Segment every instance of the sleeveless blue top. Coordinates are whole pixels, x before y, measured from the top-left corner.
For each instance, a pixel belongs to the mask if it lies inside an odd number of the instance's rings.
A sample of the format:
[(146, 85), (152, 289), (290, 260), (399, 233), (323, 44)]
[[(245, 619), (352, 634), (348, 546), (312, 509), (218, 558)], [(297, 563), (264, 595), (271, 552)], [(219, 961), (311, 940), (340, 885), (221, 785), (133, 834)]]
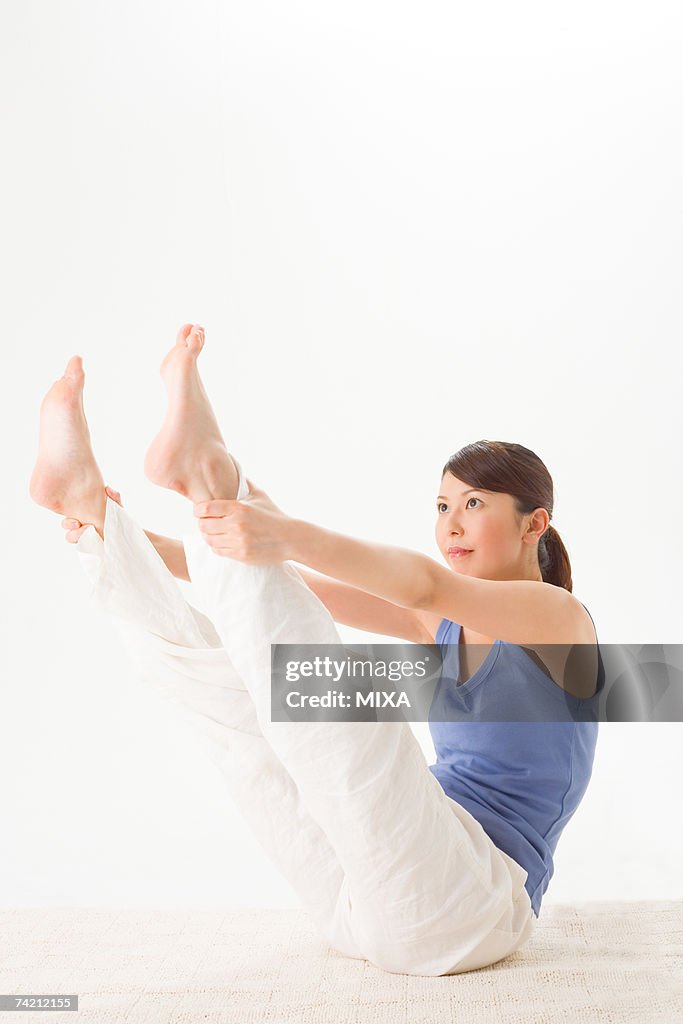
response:
[[(528, 874), (525, 885), (536, 918), (554, 869), (553, 856), (561, 833), (576, 810), (590, 781), (598, 733), (597, 704), (605, 679), (599, 645), (596, 695), (587, 699), (577, 699), (553, 681), (520, 646), (496, 640), (483, 664), (465, 683), (455, 686), (459, 675), (459, 644), (461, 625), (442, 618), (435, 637), (444, 664), (429, 712), (429, 726), (438, 761), (429, 768), (448, 796), (460, 804), (477, 819), (496, 846), (514, 859)], [(444, 722), (438, 717), (448, 707)]]

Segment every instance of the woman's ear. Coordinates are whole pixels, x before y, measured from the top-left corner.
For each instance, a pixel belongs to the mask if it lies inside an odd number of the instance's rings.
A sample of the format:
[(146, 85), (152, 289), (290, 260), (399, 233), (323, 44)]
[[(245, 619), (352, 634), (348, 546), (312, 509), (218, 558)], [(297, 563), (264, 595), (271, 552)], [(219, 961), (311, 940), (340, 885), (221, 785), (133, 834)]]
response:
[(546, 531), (550, 521), (549, 513), (545, 508), (539, 507), (530, 514), (524, 539), (530, 542), (537, 542)]

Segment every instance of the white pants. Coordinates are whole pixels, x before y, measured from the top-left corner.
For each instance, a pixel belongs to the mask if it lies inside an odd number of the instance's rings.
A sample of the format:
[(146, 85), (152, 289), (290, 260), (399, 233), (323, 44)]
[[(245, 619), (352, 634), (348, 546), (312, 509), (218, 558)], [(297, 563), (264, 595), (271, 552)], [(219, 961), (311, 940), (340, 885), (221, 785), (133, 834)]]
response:
[[(193, 609), (142, 529), (114, 502), (107, 498), (104, 543), (92, 527), (83, 534), (76, 547), (99, 604), (124, 622), (124, 635), (141, 673), (192, 714), (211, 740), (231, 793), (264, 849), (308, 908), (320, 937), (339, 952), (395, 973), (436, 976), (473, 970), (500, 960), (528, 941), (535, 923), (522, 867), (497, 848), (474, 817), (447, 795), (430, 771), (415, 735), (406, 722), (270, 722), (271, 643), (342, 643), (331, 616), (291, 563), (253, 566), (215, 555), (199, 532), (183, 538), (189, 573), (210, 618)], [(247, 491), (240, 467), (240, 499)]]

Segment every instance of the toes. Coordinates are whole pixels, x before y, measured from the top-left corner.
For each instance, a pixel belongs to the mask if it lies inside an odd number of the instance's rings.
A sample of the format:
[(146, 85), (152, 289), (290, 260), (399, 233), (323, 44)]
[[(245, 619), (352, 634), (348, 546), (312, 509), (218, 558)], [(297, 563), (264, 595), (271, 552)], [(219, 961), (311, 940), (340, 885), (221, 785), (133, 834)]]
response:
[(194, 325), (187, 338), (187, 348), (196, 354), (200, 352), (204, 344), (204, 328), (198, 325)]
[(82, 362), (82, 358), (79, 355), (71, 357), (67, 365), (63, 376), (75, 379), (81, 379), (84, 375)]
[(177, 334), (176, 340), (176, 344), (180, 346), (185, 346), (187, 338), (191, 331), (194, 325), (191, 323), (185, 323), (180, 329)]

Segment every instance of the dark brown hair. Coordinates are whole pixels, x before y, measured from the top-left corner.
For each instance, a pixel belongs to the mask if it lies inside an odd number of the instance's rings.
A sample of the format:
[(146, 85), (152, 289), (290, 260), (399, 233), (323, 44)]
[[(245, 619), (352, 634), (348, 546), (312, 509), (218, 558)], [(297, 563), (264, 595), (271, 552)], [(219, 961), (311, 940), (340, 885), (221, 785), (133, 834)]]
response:
[[(448, 472), (471, 486), (495, 492), (508, 493), (515, 499), (518, 514), (525, 515), (540, 507), (545, 508), (551, 519), (553, 510), (553, 481), (545, 465), (533, 451), (516, 443), (482, 440), (465, 446), (448, 459), (441, 476)], [(549, 525), (539, 540), (538, 553), (540, 570), (544, 581), (572, 592), (571, 567), (567, 551), (559, 535), (553, 526)]]

